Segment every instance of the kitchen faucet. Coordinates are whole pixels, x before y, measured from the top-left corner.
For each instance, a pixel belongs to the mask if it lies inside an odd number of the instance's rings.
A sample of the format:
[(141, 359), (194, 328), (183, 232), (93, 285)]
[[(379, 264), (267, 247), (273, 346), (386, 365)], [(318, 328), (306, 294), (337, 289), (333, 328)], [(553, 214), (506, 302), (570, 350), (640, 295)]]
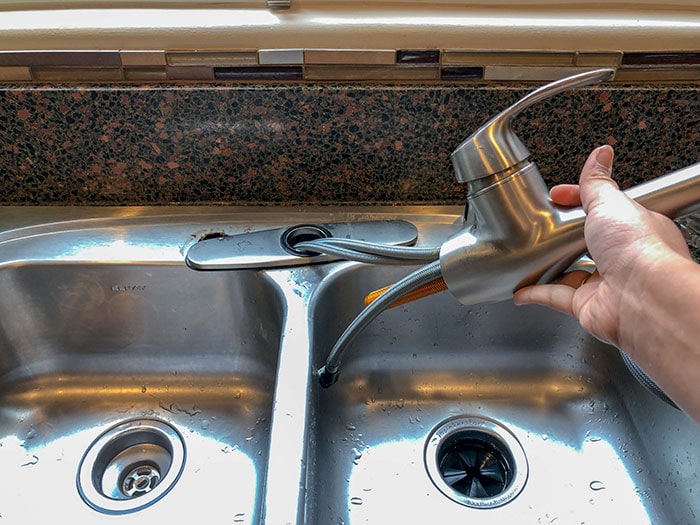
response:
[[(469, 305), (510, 299), (515, 291), (525, 286), (551, 281), (565, 270), (586, 251), (583, 233), (585, 215), (581, 207), (563, 207), (552, 202), (547, 188), (535, 164), (529, 160), (530, 153), (511, 128), (511, 121), (525, 108), (566, 90), (609, 80), (614, 76), (614, 69), (597, 69), (572, 76), (548, 84), (532, 92), (487, 122), (459, 146), (451, 155), (457, 181), (467, 184), (467, 206), (463, 230), (444, 242), (439, 253), (439, 261), (426, 266), (397, 283), (359, 314), (338, 340), (329, 354), (325, 364), (317, 373), (323, 387), (336, 382), (342, 355), (359, 331), (397, 299), (431, 281), (442, 279), (447, 288), (462, 304)], [(625, 193), (647, 208), (673, 218), (684, 216), (700, 209), (700, 162), (626, 190)]]
[[(465, 305), (509, 299), (517, 289), (531, 284), (552, 281), (585, 251), (583, 232), (584, 213), (582, 209), (558, 206), (551, 201), (548, 190), (535, 164), (528, 159), (531, 154), (511, 129), (511, 121), (522, 110), (542, 100), (565, 90), (607, 80), (615, 73), (611, 68), (583, 73), (554, 82), (534, 91), (489, 121), (459, 146), (451, 155), (457, 179), (467, 185), (467, 215), (464, 229), (442, 245), (440, 256), (441, 272), (449, 290)], [(700, 203), (700, 163), (694, 165), (632, 188), (625, 193), (650, 209), (674, 218), (692, 213)]]

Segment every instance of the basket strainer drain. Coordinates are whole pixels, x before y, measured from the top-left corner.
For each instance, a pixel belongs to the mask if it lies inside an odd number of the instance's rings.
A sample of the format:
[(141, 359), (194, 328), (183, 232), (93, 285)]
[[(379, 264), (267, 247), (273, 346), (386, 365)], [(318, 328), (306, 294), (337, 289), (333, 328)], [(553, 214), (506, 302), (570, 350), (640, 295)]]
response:
[(459, 417), (444, 422), (432, 433), (426, 445), (425, 456), (426, 467), (433, 482), (441, 492), (454, 501), (470, 507), (481, 508), (493, 508), (503, 505), (517, 496), (525, 485), (528, 473), (527, 461), (520, 443), (506, 428), (489, 419), (473, 417)]
[(93, 442), (82, 459), (77, 476), (78, 489), (83, 500), (96, 510), (110, 514), (121, 514), (138, 511), (151, 505), (163, 497), (177, 482), (184, 466), (185, 450), (181, 436), (173, 427), (161, 421), (149, 419), (127, 421), (110, 429)]

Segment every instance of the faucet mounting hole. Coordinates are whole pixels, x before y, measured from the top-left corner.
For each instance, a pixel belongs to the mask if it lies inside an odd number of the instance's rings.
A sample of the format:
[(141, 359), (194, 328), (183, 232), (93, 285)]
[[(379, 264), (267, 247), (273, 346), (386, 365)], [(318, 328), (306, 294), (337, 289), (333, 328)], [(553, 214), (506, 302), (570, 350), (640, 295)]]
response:
[(305, 257), (319, 255), (317, 253), (305, 250), (300, 250), (295, 247), (299, 243), (332, 237), (331, 233), (325, 228), (319, 225), (307, 224), (301, 224), (289, 228), (284, 231), (281, 236), (281, 243), (283, 248), (288, 252), (294, 255)]

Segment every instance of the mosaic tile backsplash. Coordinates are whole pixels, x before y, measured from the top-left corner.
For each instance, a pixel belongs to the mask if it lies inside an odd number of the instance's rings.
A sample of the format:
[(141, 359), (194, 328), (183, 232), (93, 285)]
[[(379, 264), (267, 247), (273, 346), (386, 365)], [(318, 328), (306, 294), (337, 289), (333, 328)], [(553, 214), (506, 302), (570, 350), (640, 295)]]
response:
[[(534, 88), (521, 85), (340, 85), (318, 84), (270, 85), (164, 85), (142, 86), (121, 84), (96, 86), (6, 86), (0, 90), (0, 204), (56, 204), (103, 205), (180, 204), (451, 204), (463, 202), (463, 189), (455, 182), (449, 157), (453, 149), (484, 122)], [(567, 92), (523, 112), (514, 124), (549, 185), (575, 181), (588, 151), (607, 142), (616, 148), (615, 176), (624, 188), (700, 160), (700, 85), (614, 85)]]

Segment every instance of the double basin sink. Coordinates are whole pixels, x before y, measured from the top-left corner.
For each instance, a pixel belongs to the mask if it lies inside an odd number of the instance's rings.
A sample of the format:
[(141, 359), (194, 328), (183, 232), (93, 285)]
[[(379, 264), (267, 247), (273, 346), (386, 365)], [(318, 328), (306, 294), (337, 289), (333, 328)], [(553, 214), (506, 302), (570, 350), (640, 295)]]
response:
[(344, 357), (338, 383), (324, 390), (313, 375), (343, 330), (361, 310), (366, 293), (401, 279), (412, 267), (378, 266), (343, 261), (267, 270), (195, 271), (184, 264), (184, 254), (200, 239), (299, 224), (404, 219), (418, 227), (420, 245), (438, 245), (461, 228), (461, 208), (427, 207), (289, 209), (255, 208), (4, 208), (0, 210), (0, 468), (5, 480), (0, 501), (1, 522), (11, 524), (45, 523), (64, 515), (74, 524), (197, 522), (212, 524), (437, 523), (691, 524), (700, 520), (700, 427), (681, 412), (659, 400), (635, 381), (614, 349), (585, 334), (574, 319), (537, 306), (514, 307), (509, 301), (465, 308), (445, 292), (386, 311), (358, 336)]

